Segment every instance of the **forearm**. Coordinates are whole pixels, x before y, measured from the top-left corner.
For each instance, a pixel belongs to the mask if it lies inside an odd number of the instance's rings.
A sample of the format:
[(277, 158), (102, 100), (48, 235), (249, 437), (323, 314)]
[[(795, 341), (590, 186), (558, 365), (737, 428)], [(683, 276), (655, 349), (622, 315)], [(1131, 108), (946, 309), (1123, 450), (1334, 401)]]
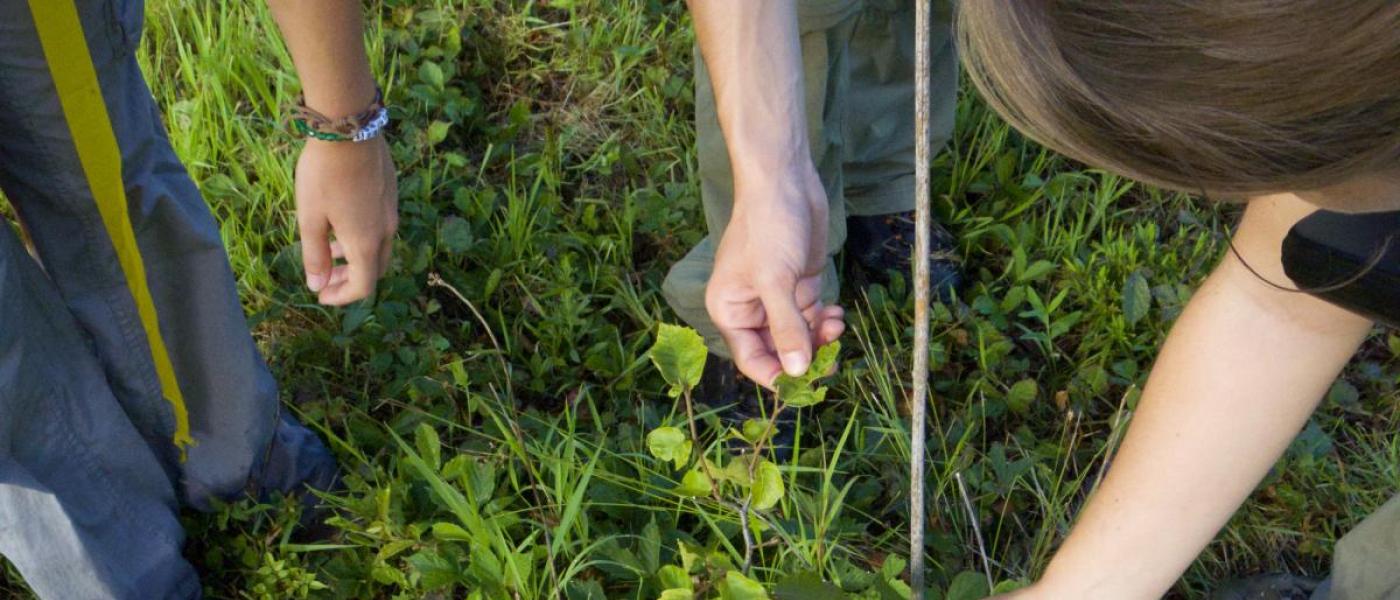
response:
[(307, 106), (332, 118), (337, 118), (363, 111), (373, 100), (376, 88), (364, 47), (363, 17), (359, 0), (267, 0), (298, 71)]
[(1200, 290), (1174, 328), (1160, 356), (1123, 445), (1100, 489), (1096, 492), (1042, 580), (1041, 588), (1046, 598), (1160, 598), (1257, 485), (1291, 441), (1370, 327), (1369, 322), (1301, 293), (1260, 302), (1271, 294), (1250, 286), (1263, 286), (1229, 257)]
[(770, 178), (774, 170), (790, 168), (794, 165), (811, 165), (805, 111), (802, 60), (794, 0), (688, 0), (697, 39), (713, 89), (720, 123), (731, 158), (737, 185), (746, 180)]

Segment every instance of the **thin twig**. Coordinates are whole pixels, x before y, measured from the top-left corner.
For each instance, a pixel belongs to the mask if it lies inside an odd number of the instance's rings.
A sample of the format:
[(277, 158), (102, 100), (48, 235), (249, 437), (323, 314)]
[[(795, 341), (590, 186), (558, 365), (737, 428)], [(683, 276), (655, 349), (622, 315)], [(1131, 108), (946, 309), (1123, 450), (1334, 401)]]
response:
[(929, 169), (931, 147), (929, 125), (930, 99), (930, 56), (931, 0), (918, 0), (916, 4), (915, 117), (915, 177), (916, 223), (914, 257), (915, 275), (915, 323), (912, 383), (913, 389), (911, 422), (910, 503), (910, 580), (914, 600), (924, 600), (925, 469), (926, 423), (929, 339), (930, 269), (929, 251), (931, 218)]
[(752, 492), (739, 507), (740, 524), (745, 550), (745, 555), (741, 570), (743, 574), (748, 575), (752, 564), (754, 543), (749, 523), (749, 512), (751, 507), (752, 497)]
[(954, 476), (962, 499), (975, 535), (979, 555), (982, 560), (989, 590), (995, 586), (991, 571), (990, 559), (987, 554), (977, 515), (972, 505), (962, 477), (961, 472), (955, 472)]

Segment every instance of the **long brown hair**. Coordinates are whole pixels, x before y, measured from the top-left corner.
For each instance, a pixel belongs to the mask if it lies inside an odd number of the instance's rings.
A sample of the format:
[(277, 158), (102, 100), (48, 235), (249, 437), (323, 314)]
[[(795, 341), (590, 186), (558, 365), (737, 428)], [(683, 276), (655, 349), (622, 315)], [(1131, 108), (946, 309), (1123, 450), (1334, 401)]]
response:
[(1400, 0), (964, 0), (959, 4), (958, 34), (968, 74), (993, 108), (1023, 133), (1071, 157), (1164, 187), (1229, 196), (1318, 189), (1353, 177), (1400, 169)]

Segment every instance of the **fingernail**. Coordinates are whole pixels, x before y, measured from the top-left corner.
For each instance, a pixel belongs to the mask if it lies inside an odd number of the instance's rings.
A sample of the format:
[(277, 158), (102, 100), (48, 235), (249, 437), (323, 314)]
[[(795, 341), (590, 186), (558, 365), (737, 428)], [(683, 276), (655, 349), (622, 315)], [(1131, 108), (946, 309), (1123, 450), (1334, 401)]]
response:
[(806, 373), (808, 369), (808, 362), (804, 353), (798, 352), (789, 352), (782, 356), (781, 361), (787, 374), (794, 376), (800, 376)]
[(307, 278), (307, 285), (310, 290), (314, 292), (318, 292), (325, 287), (328, 281), (328, 275), (323, 273), (308, 273)]

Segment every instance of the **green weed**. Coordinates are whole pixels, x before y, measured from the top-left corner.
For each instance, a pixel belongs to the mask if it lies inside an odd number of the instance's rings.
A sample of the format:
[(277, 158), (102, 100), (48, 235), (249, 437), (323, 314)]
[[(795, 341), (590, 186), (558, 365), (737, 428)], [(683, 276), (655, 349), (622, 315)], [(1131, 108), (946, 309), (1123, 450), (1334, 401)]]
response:
[[(807, 597), (831, 586), (858, 597), (901, 598), (907, 578), (908, 380), (913, 299), (908, 281), (843, 291), (850, 321), (842, 362), (821, 402), (799, 409), (797, 460), (765, 470), (762, 489), (783, 491), (772, 508), (741, 520), (733, 504), (775, 497), (744, 490), (742, 473), (708, 476), (717, 501), (694, 480), (692, 465), (721, 460), (718, 406), (681, 407), (648, 357), (660, 324), (675, 321), (657, 293), (667, 268), (705, 234), (693, 152), (692, 44), (683, 3), (652, 0), (381, 0), (370, 4), (370, 51), (393, 112), (392, 148), (401, 171), (402, 221), (394, 266), (374, 300), (338, 311), (320, 307), (303, 287), (292, 219), (291, 168), (297, 144), (281, 130), (282, 110), (297, 94), (291, 65), (261, 2), (151, 0), (141, 58), (178, 150), (218, 216), (256, 337), (280, 379), (286, 403), (327, 437), (347, 470), (347, 492), (332, 499), (339, 538), (313, 546), (293, 543), (283, 508), (237, 501), (212, 515), (188, 515), (189, 555), (203, 574), (208, 597), (647, 599), (724, 591), (731, 597)], [(957, 236), (969, 270), (959, 300), (932, 310), (928, 562), (934, 599), (981, 598), (993, 584), (1034, 579), (1109, 464), (1165, 332), (1223, 249), (1234, 210), (1153, 190), (1058, 157), (1018, 136), (966, 93), (959, 104), (957, 138), (935, 162), (935, 211)], [(1323, 573), (1334, 540), (1397, 488), (1396, 337), (1378, 336), (1353, 363), (1317, 418), (1256, 494), (1178, 584), (1172, 595), (1197, 599), (1226, 575), (1271, 570)], [(677, 426), (689, 451), (664, 438), (649, 446), (648, 433)], [(23, 590), (9, 569), (6, 588)]]

